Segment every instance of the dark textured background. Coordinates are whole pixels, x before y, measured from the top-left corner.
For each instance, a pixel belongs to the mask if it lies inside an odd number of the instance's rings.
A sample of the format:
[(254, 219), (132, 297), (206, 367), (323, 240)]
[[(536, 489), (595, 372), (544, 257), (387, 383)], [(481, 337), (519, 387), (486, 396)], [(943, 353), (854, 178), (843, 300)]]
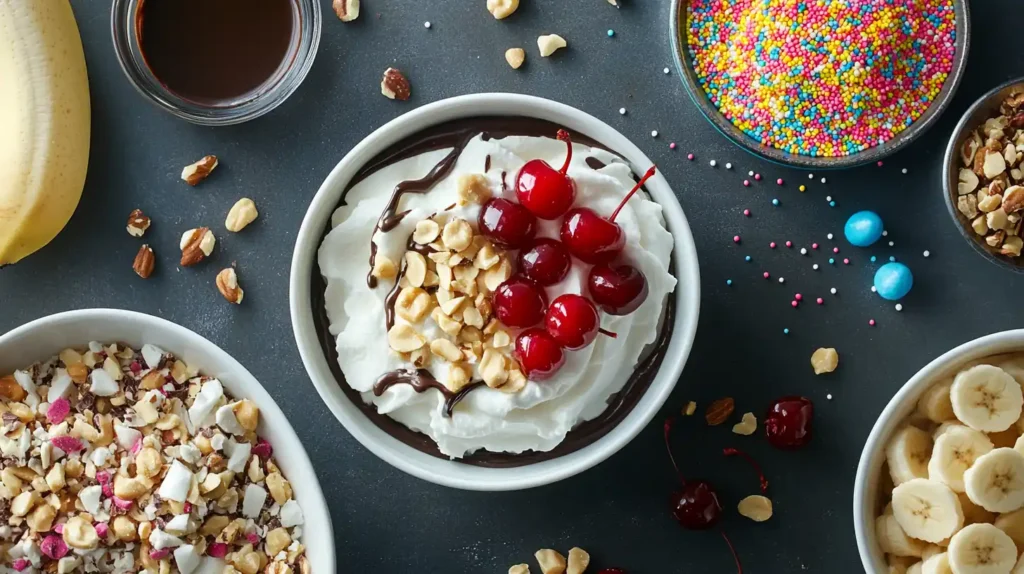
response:
[[(364, 0), (360, 20), (342, 25), (324, 0), (325, 24), (319, 55), (305, 84), (277, 111), (247, 124), (228, 128), (195, 127), (151, 107), (124, 79), (111, 48), (108, 1), (73, 0), (86, 50), (93, 97), (93, 144), (88, 182), (81, 204), (65, 231), (47, 249), (0, 273), (0, 329), (6, 330), (38, 317), (68, 309), (108, 306), (148, 312), (192, 328), (232, 353), (259, 378), (289, 416), (316, 467), (332, 512), (340, 567), (349, 572), (500, 573), (542, 547), (584, 546), (599, 567), (622, 566), (634, 574), (732, 571), (732, 561), (718, 533), (684, 532), (669, 515), (667, 497), (675, 482), (661, 443), (661, 425), (654, 423), (621, 452), (589, 472), (555, 485), (517, 493), (468, 493), (430, 485), (392, 469), (351, 439), (321, 402), (307, 378), (293, 342), (287, 304), (288, 273), (294, 239), (307, 205), (326, 174), (354, 144), (383, 123), (420, 104), (460, 94), (491, 91), (525, 92), (574, 105), (622, 130), (653, 158), (673, 185), (693, 228), (701, 263), (703, 300), (697, 340), (685, 372), (664, 413), (674, 413), (691, 398), (703, 406), (722, 396), (735, 396), (738, 411), (762, 414), (770, 400), (784, 394), (803, 393), (817, 402), (816, 440), (802, 452), (773, 451), (760, 434), (743, 438), (695, 417), (682, 424), (674, 445), (687, 473), (715, 481), (728, 511), (722, 525), (734, 541), (748, 573), (860, 571), (851, 520), (851, 491), (860, 449), (877, 415), (897, 388), (926, 362), (955, 345), (987, 333), (1020, 326), (1019, 279), (979, 258), (955, 231), (941, 199), (940, 158), (958, 114), (987, 89), (1024, 71), (1024, 59), (1006, 43), (1020, 32), (1010, 15), (1014, 0), (987, 0), (972, 3), (974, 39), (968, 71), (952, 107), (934, 129), (884, 165), (828, 174), (828, 185), (813, 181), (804, 195), (795, 190), (807, 175), (772, 166), (746, 155), (711, 129), (689, 101), (672, 67), (667, 1), (633, 0), (617, 11), (602, 0), (524, 0), (514, 17), (498, 23), (485, 11), (485, 0)], [(794, 250), (768, 250), (768, 241), (824, 244), (853, 211), (867, 208), (880, 212), (897, 246), (860, 250), (839, 243), (854, 264), (830, 269), (823, 252), (804, 259)], [(915, 270), (916, 284), (901, 313), (870, 292), (871, 254), (898, 256)], [(733, 512), (737, 500), (756, 491), (756, 477), (743, 461), (721, 457), (722, 446), (740, 446), (763, 463), (777, 514), (767, 523), (755, 524)], [(124, 233), (126, 216), (136, 206), (155, 219), (146, 239), (158, 253), (157, 273), (148, 282), (135, 277), (130, 265), (140, 242)], [(203, 224), (219, 230), (215, 256), (199, 267), (179, 270), (177, 241), (183, 230)], [(243, 194), (256, 200), (261, 218), (241, 235), (223, 232), (224, 213)], [(242, 307), (229, 306), (213, 288), (216, 271), (236, 260), (246, 296)], [(379, 95), (379, 75), (390, 64), (406, 71), (414, 89), (410, 102), (393, 102)], [(223, 161), (209, 181), (193, 190), (178, 179), (181, 167), (210, 152)], [(815, 379), (807, 360), (818, 346), (838, 347), (842, 365), (834, 374)], [(549, 59), (538, 58), (534, 39), (549, 31), (562, 34), (571, 46)], [(502, 53), (515, 44), (528, 49), (527, 65), (517, 72), (507, 68)], [(767, 181), (746, 190), (740, 183), (749, 168), (762, 172)], [(788, 305), (797, 290), (808, 298), (798, 311)], [(738, 232), (745, 240), (739, 250), (730, 239)], [(823, 308), (813, 304), (819, 293), (828, 301)], [(766, 182), (785, 177), (783, 189)]]

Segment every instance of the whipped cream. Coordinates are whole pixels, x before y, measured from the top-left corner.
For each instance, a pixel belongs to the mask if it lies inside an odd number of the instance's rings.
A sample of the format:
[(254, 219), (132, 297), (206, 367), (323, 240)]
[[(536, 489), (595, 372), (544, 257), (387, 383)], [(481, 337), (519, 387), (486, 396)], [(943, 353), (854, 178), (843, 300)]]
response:
[[(609, 397), (624, 387), (645, 348), (657, 338), (666, 296), (675, 289), (676, 279), (667, 272), (674, 239), (665, 227), (661, 206), (647, 199), (641, 191), (631, 198), (616, 219), (628, 239), (621, 257), (645, 273), (649, 286), (648, 298), (635, 312), (621, 317), (601, 313), (601, 327), (616, 333), (618, 338), (601, 336), (581, 351), (566, 351), (566, 363), (552, 378), (539, 382), (530, 381), (516, 394), (481, 386), (466, 395), (450, 418), (443, 415), (444, 395), (434, 388), (419, 394), (408, 384), (393, 385), (378, 397), (373, 394), (373, 385), (384, 372), (414, 367), (388, 347), (384, 302), (394, 280), (381, 280), (374, 290), (366, 286), (371, 232), (379, 254), (401, 262), (416, 223), (457, 203), (456, 182), (461, 174), (483, 173), (489, 156), (488, 179), (493, 195), (515, 200), (514, 178), (524, 163), (537, 157), (560, 167), (566, 158), (566, 144), (551, 138), (520, 136), (486, 140), (477, 135), (465, 146), (451, 172), (426, 194), (403, 195), (398, 211), (411, 210), (393, 230), (373, 232), (396, 184), (421, 178), (451, 152), (451, 148), (427, 152), (387, 165), (353, 186), (332, 218), (332, 228), (319, 248), (318, 261), (326, 282), (325, 307), (336, 342), (340, 366), (349, 385), (380, 413), (433, 438), (442, 454), (458, 459), (480, 449), (499, 452), (549, 451), (559, 444), (575, 425), (597, 417), (607, 408)], [(576, 206), (586, 206), (608, 217), (634, 184), (630, 167), (618, 156), (604, 150), (573, 143), (573, 157), (568, 172), (577, 185)], [(589, 266), (574, 259), (572, 270), (560, 284), (545, 288), (549, 301), (564, 293), (585, 293)], [(476, 226), (480, 205), (472, 204), (449, 209), (448, 216), (462, 218)], [(537, 237), (558, 238), (559, 221), (538, 221)], [(428, 340), (444, 335), (429, 318), (416, 327)], [(446, 381), (447, 362), (433, 360), (427, 367), (438, 381)], [(606, 165), (596, 170), (587, 165), (588, 156)], [(503, 193), (502, 175), (508, 185)]]

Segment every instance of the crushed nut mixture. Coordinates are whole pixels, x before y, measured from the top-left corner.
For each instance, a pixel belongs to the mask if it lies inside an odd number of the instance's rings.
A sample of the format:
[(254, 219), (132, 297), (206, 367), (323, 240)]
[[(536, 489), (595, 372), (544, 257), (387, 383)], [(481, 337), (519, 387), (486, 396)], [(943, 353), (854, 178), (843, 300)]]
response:
[(1019, 185), (1024, 178), (1024, 92), (1015, 92), (1007, 97), (1000, 106), (999, 114), (986, 120), (982, 126), (972, 132), (961, 148), (960, 155), (963, 167), (959, 170), (956, 201), (958, 211), (968, 220), (973, 231), (980, 236), (991, 251), (1013, 258), (1020, 257), (1024, 241), (1021, 237), (1021, 221), (1024, 214), (1024, 186)]
[(212, 572), (207, 556), (223, 561), (223, 574), (308, 574), (310, 568), (301, 539), (303, 516), (289, 483), (273, 459), (271, 445), (256, 434), (260, 411), (250, 400), (230, 398), (217, 379), (201, 375), (173, 355), (149, 344), (137, 350), (117, 344), (106, 346), (93, 342), (83, 351), (67, 348), (57, 356), (0, 378), (0, 560), (0, 570), (57, 572), (170, 573)]
[[(492, 292), (512, 274), (512, 263), (506, 253), (485, 237), (476, 233), (472, 224), (460, 218), (450, 218), (443, 212), (418, 222), (411, 239), (415, 247), (406, 251), (402, 261), (396, 263), (380, 253), (376, 256), (373, 275), (382, 279), (398, 279), (398, 293), (394, 300), (395, 323), (388, 331), (390, 348), (418, 368), (427, 366), (433, 359), (448, 362), (446, 380), (441, 381), (454, 393), (472, 382), (475, 367), (481, 380), (489, 387), (512, 393), (522, 390), (526, 384), (526, 376), (513, 356), (513, 338), (503, 324), (492, 316)], [(463, 175), (458, 182), (459, 204), (484, 203), (492, 196), (483, 174)], [(436, 325), (437, 329), (422, 324), (428, 319)], [(427, 332), (442, 332), (435, 338), (429, 338)]]
[[(556, 550), (550, 549), (541, 549), (535, 552), (534, 556), (542, 574), (583, 574), (590, 565), (590, 554), (581, 548), (575, 547), (569, 550), (568, 559)], [(508, 574), (530, 574), (530, 568), (528, 564), (518, 564), (509, 568)]]

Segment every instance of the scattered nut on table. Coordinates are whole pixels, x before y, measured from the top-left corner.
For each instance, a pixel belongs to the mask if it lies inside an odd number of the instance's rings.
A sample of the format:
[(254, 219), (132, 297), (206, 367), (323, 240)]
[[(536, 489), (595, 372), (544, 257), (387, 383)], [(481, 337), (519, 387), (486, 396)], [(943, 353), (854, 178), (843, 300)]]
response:
[(487, 0), (486, 4), (489, 12), (493, 15), (495, 19), (503, 19), (513, 14), (518, 8), (519, 4), (519, 0)]
[(207, 155), (198, 161), (183, 168), (180, 178), (190, 185), (195, 186), (207, 178), (211, 173), (219, 164), (218, 158), (214, 155)]
[(244, 296), (244, 291), (239, 285), (236, 272), (234, 268), (228, 267), (219, 272), (215, 280), (216, 285), (218, 290), (227, 301), (234, 304), (240, 304)]
[(216, 242), (215, 237), (209, 228), (203, 227), (187, 230), (182, 236), (179, 244), (182, 254), (180, 264), (183, 266), (190, 266), (199, 263), (212, 253)]
[(833, 372), (838, 366), (839, 358), (838, 352), (833, 348), (819, 348), (813, 352), (810, 361), (816, 375), (824, 374)]
[(738, 504), (738, 510), (740, 514), (756, 522), (763, 522), (769, 519), (773, 513), (773, 509), (771, 500), (761, 495), (751, 495), (741, 500)]
[(526, 55), (525, 51), (521, 48), (510, 48), (505, 53), (505, 58), (509, 66), (514, 69), (519, 69), (524, 63)]
[(358, 18), (360, 11), (360, 0), (333, 0), (332, 6), (339, 19), (343, 22), (349, 22)]
[(538, 36), (537, 43), (541, 57), (547, 57), (551, 55), (556, 51), (567, 46), (566, 40), (557, 34), (552, 34), (548, 35)]
[(552, 549), (542, 549), (535, 552), (535, 557), (539, 565), (542, 574), (562, 574), (566, 571), (567, 563), (566, 558), (558, 552)]
[(139, 277), (146, 279), (150, 277), (155, 267), (155, 255), (153, 250), (148, 244), (144, 244), (140, 248), (133, 262), (133, 269)]
[(239, 232), (255, 220), (259, 216), (255, 203), (250, 198), (241, 198), (231, 207), (226, 217), (225, 226), (229, 232)]
[(139, 209), (135, 209), (129, 215), (126, 228), (128, 233), (135, 237), (142, 237), (151, 225), (151, 219), (147, 216)]
[(757, 420), (755, 414), (748, 412), (742, 416), (741, 421), (732, 427), (732, 432), (736, 434), (747, 436), (751, 435), (757, 430)]
[(408, 100), (411, 94), (411, 88), (409, 82), (402, 72), (395, 68), (388, 67), (384, 72), (381, 83), (381, 93), (390, 99), (404, 100)]

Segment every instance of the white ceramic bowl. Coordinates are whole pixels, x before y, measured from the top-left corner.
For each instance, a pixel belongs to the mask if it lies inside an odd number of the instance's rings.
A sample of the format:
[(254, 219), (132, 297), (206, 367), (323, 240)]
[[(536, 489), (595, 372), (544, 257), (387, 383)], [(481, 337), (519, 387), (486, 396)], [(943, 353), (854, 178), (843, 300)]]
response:
[(993, 334), (962, 344), (937, 358), (920, 370), (899, 390), (879, 416), (867, 440), (861, 456), (854, 485), (853, 506), (854, 527), (861, 559), (866, 572), (886, 572), (887, 568), (884, 554), (879, 546), (874, 526), (876, 517), (880, 509), (879, 498), (880, 475), (885, 458), (884, 449), (894, 431), (898, 429), (916, 409), (917, 402), (925, 391), (942, 377), (952, 375), (968, 362), (999, 354), (1024, 350), (1024, 330), (1013, 330)]
[(551, 460), (512, 468), (486, 468), (439, 459), (400, 442), (378, 427), (346, 396), (333, 376), (316, 334), (310, 295), (310, 282), (322, 237), (351, 177), (368, 161), (389, 146), (428, 127), (456, 119), (480, 116), (511, 116), (530, 117), (550, 121), (586, 135), (620, 154), (641, 172), (653, 163), (622, 134), (598, 119), (569, 106), (541, 98), (512, 94), (477, 94), (452, 98), (429, 104), (405, 114), (376, 130), (350, 151), (331, 172), (315, 196), (301, 226), (294, 251), (290, 283), (290, 305), (294, 334), (305, 366), (323, 400), (350, 433), (376, 455), (405, 472), (437, 484), (472, 490), (518, 490), (551, 483), (584, 471), (608, 458), (635, 437), (663, 405), (681, 373), (695, 334), (699, 309), (699, 272), (695, 248), (687, 221), (667, 181), (659, 173), (646, 183), (652, 198), (663, 207), (666, 222), (675, 239), (673, 258), (679, 282), (673, 295), (677, 304), (671, 340), (658, 374), (633, 411), (610, 432), (585, 448)]
[(185, 328), (160, 318), (129, 311), (109, 309), (89, 309), (59, 313), (30, 322), (0, 336), (0, 373), (12, 371), (38, 361), (47, 359), (68, 347), (82, 348), (90, 341), (125, 343), (138, 349), (145, 343), (153, 344), (175, 354), (189, 365), (197, 367), (202, 373), (217, 377), (233, 396), (253, 400), (261, 411), (258, 433), (269, 441), (274, 450), (274, 457), (293, 486), (294, 494), (304, 514), (303, 541), (314, 574), (336, 573), (333, 530), (327, 505), (312, 465), (301, 443), (284, 414), (252, 374), (228, 354), (208, 340)]

